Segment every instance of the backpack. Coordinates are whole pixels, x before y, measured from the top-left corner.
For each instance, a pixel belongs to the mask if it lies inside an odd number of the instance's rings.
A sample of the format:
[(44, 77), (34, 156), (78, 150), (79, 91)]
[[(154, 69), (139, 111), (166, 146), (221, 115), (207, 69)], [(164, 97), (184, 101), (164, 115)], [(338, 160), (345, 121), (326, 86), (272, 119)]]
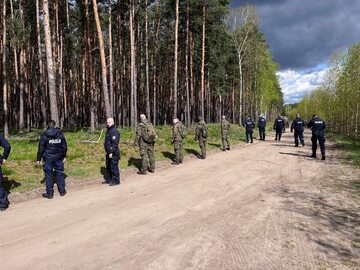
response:
[(155, 142), (157, 137), (156, 132), (154, 127), (151, 123), (147, 123), (146, 126), (146, 128), (145, 133), (143, 137), (145, 142), (149, 143), (153, 143)]
[(204, 125), (202, 125), (202, 136), (203, 138), (207, 138), (208, 134), (207, 133), (207, 127)]
[(186, 128), (182, 123), (179, 128), (179, 132), (181, 137), (184, 138), (185, 138), (186, 134)]

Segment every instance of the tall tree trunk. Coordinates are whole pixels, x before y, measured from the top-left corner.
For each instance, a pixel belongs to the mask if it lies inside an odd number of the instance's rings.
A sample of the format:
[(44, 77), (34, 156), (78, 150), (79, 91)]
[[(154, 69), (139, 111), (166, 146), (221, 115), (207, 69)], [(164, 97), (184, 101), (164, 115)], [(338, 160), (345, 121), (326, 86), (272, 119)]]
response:
[(112, 115), (114, 115), (114, 86), (113, 67), (113, 58), (112, 39), (112, 12), (111, 1), (109, 1), (109, 26), (109, 35), (108, 39), (109, 45), (109, 80), (110, 100), (110, 104)]
[(136, 97), (137, 91), (136, 70), (136, 65), (135, 67), (136, 61), (135, 41), (134, 24), (134, 17), (135, 11), (134, 0), (130, 0), (130, 19), (129, 23), (130, 33), (130, 43), (131, 65), (131, 77), (131, 100), (130, 104), (131, 110), (131, 127), (135, 127), (137, 123), (137, 95)]
[(201, 88), (200, 113), (202, 118), (204, 119), (204, 103), (205, 83), (205, 42), (206, 26), (205, 28), (206, 18), (206, 9), (204, 1), (202, 5), (203, 5), (202, 24), (202, 54), (201, 73)]
[(148, 4), (147, 0), (145, 2), (146, 7), (145, 14), (145, 58), (146, 64), (145, 62), (146, 68), (146, 110), (147, 118), (150, 119), (150, 113), (151, 115), (150, 108), (150, 96), (149, 77), (149, 61), (148, 42)]
[[(193, 114), (195, 113), (195, 93), (194, 88), (195, 88), (194, 84), (195, 84), (193, 68), (193, 57), (195, 45), (193, 38), (192, 32), (190, 32), (190, 89), (191, 105)], [(191, 119), (190, 120), (190, 124), (192, 123), (194, 119), (194, 115), (192, 115)]]
[(155, 46), (153, 56), (153, 124), (156, 125), (157, 121), (157, 74), (157, 58), (158, 50), (159, 36), (160, 22), (159, 7), (159, 3), (157, 3), (157, 14), (158, 16), (156, 25), (155, 42)]
[(107, 70), (104, 45), (103, 36), (103, 35), (100, 22), (97, 5), (97, 1), (93, 0), (93, 6), (95, 19), (98, 38), (99, 43), (100, 57), (101, 64), (102, 84), (102, 90), (104, 102), (106, 117), (107, 118), (111, 118), (112, 116), (108, 90), (107, 77)]
[(3, 34), (2, 41), (2, 68), (3, 96), (3, 100), (4, 120), (4, 137), (7, 138), (9, 137), (8, 114), (7, 91), (7, 86), (6, 57), (6, 37), (7, 39), (6, 32), (7, 32), (6, 27), (6, 4), (7, 0), (3, 0), (2, 27)]
[(243, 82), (242, 65), (242, 59), (240, 51), (238, 54), (239, 64), (239, 79), (240, 77), (239, 86), (240, 90), (239, 95), (239, 124), (242, 125), (243, 123), (243, 103)]
[(59, 123), (59, 118), (57, 98), (56, 83), (55, 77), (54, 64), (52, 52), (51, 35), (49, 17), (49, 11), (48, 0), (43, 0), (44, 31), (45, 35), (46, 58), (47, 62), (48, 83), (49, 93), (50, 105), (51, 116), (58, 126)]
[(186, 31), (185, 50), (185, 77), (186, 97), (186, 118), (185, 116), (186, 121), (185, 122), (188, 127), (190, 124), (190, 110), (189, 81), (189, 61), (188, 57), (189, 49), (189, 16), (190, 18), (189, 11), (189, 0), (187, 1), (186, 16)]
[(42, 60), (41, 41), (41, 36), (40, 21), (40, 17), (39, 0), (36, 0), (36, 21), (37, 41), (38, 50), (37, 55), (38, 55), (39, 79), (39, 90), (40, 102), (42, 118), (42, 127), (45, 128), (46, 126), (47, 121), (46, 106), (45, 88), (44, 83), (43, 64)]
[(173, 105), (173, 117), (176, 118), (178, 113), (177, 102), (177, 91), (178, 63), (178, 35), (179, 15), (179, 0), (176, 0), (176, 11), (175, 32), (175, 36), (174, 55), (174, 81), (173, 100), (174, 104)]

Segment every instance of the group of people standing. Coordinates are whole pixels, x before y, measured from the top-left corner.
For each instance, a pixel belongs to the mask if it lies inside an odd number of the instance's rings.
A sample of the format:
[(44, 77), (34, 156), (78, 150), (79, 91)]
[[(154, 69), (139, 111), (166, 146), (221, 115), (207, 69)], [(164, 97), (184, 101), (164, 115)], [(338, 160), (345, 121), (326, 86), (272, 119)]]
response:
[[(55, 171), (57, 179), (57, 185), (60, 196), (66, 196), (66, 192), (64, 174), (64, 162), (66, 161), (67, 149), (67, 143), (64, 135), (60, 129), (56, 127), (56, 123), (50, 119), (48, 124), (48, 128), (43, 132), (40, 138), (37, 156), (37, 163), (41, 164), (43, 159), (43, 170), (45, 174), (46, 192), (41, 195), (45, 198), (52, 199), (54, 192), (53, 172)], [(139, 122), (136, 128), (136, 137), (133, 145), (138, 147), (141, 159), (141, 164), (138, 174), (144, 175), (155, 172), (155, 143), (158, 136), (153, 125), (147, 120), (145, 115), (141, 113)], [(120, 172), (119, 168), (120, 152), (119, 146), (120, 140), (120, 134), (118, 130), (115, 126), (113, 117), (107, 120), (107, 130), (104, 145), (106, 156), (106, 167), (107, 175), (103, 183), (112, 186), (120, 185)], [(308, 122), (308, 127), (312, 129), (312, 153), (311, 157), (316, 158), (317, 142), (318, 140), (321, 150), (322, 160), (325, 160), (325, 122), (319, 117), (313, 114), (313, 118)], [(172, 130), (172, 143), (174, 147), (175, 157), (172, 164), (177, 165), (183, 163), (183, 142), (186, 136), (186, 128), (178, 118), (174, 118)], [(11, 149), (9, 142), (0, 133), (0, 146), (4, 148), (4, 153), (0, 156), (0, 210), (2, 211), (7, 209), (10, 203), (6, 192), (3, 185), (4, 180), (1, 169), (1, 165), (4, 164), (9, 156)], [(201, 152), (198, 156), (201, 159), (206, 159), (206, 144), (208, 136), (208, 130), (207, 125), (202, 117), (199, 117), (195, 130), (195, 141), (197, 141)], [(305, 122), (298, 113), (291, 126), (291, 132), (294, 132), (295, 143), (295, 147), (299, 147), (299, 142), (305, 147), (304, 134)], [(223, 114), (220, 127), (221, 127), (222, 151), (230, 150), (229, 134), (230, 124)], [(275, 121), (273, 127), (276, 133), (275, 140), (280, 141), (285, 125), (285, 120), (280, 114)], [(253, 143), (253, 132), (255, 125), (251, 118), (247, 117), (244, 125), (246, 133), (246, 143)], [(266, 119), (262, 114), (258, 120), (258, 124), (260, 140), (265, 141), (265, 137)]]

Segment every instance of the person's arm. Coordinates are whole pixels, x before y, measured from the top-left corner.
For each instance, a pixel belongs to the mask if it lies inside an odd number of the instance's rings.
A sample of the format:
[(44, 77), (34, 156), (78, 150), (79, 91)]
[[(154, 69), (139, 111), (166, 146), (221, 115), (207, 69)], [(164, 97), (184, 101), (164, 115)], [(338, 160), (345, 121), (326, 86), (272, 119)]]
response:
[(117, 132), (115, 131), (111, 133), (110, 144), (110, 153), (115, 153), (117, 151), (120, 139), (120, 134)]
[(63, 133), (62, 137), (63, 135), (62, 142), (63, 154), (63, 158), (65, 161), (67, 154), (67, 142), (65, 137)]
[(38, 149), (37, 158), (37, 162), (40, 163), (42, 158), (45, 151), (46, 145), (46, 135), (43, 134), (40, 139)]
[(4, 151), (2, 156), (0, 156), (0, 158), (2, 161), (4, 163), (8, 157), (10, 153), (11, 149), (11, 147), (8, 141), (1, 135), (0, 136), (0, 144), (4, 149)]

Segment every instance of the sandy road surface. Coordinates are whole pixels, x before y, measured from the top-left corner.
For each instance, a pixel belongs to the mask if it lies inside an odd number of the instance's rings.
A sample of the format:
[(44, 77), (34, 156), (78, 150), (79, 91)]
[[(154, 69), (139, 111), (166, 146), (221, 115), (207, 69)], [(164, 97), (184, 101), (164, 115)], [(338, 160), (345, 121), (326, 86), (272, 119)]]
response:
[(270, 138), (264, 142), (256, 141), (228, 152), (218, 152), (210, 154), (207, 160), (186, 160), (182, 166), (174, 166), (158, 170), (156, 174), (147, 176), (131, 175), (120, 186), (112, 187), (100, 185), (69, 192), (64, 198), (56, 196), (53, 200), (37, 199), (12, 205), (10, 209), (0, 214), (0, 269), (209, 269), (359, 269), (359, 248), (357, 240), (360, 236), (359, 221), (359, 204), (352, 199), (350, 193), (330, 184), (336, 180), (344, 181), (360, 172), (338, 163), (338, 152), (330, 145), (326, 162), (309, 158), (310, 147), (293, 148), (291, 133), (286, 133), (281, 144)]

